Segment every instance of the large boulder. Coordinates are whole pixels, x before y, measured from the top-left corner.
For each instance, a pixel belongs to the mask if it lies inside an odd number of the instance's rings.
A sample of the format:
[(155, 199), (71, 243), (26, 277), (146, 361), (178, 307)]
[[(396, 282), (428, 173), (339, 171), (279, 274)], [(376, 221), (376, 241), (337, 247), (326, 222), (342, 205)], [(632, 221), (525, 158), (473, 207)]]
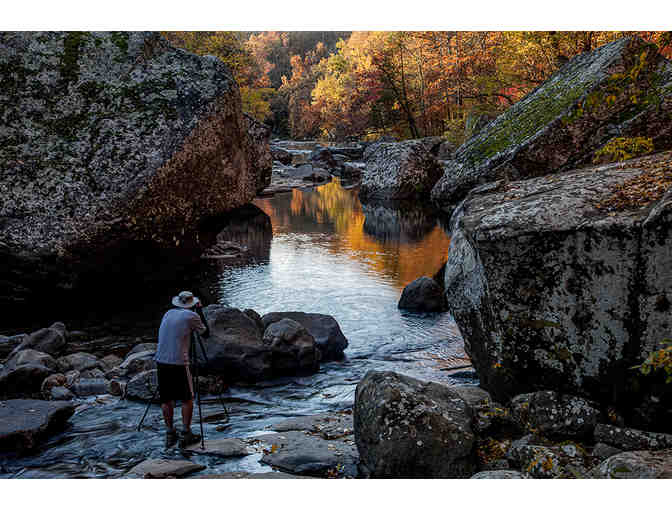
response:
[(375, 478), (453, 478), (470, 477), (475, 471), (475, 457), (473, 453), (475, 438), (471, 428), (471, 408), (459, 395), (448, 387), (432, 382), (424, 382), (398, 373), (370, 371), (358, 384), (355, 392), (354, 417), (355, 438), (365, 472)]
[(81, 372), (85, 370), (89, 370), (103, 366), (99, 359), (91, 353), (74, 353), (57, 359), (58, 368), (63, 374), (71, 370), (76, 370)]
[(666, 450), (662, 451), (637, 451), (621, 453), (608, 458), (590, 472), (591, 478), (612, 479), (667, 479), (672, 478), (672, 450)]
[(380, 143), (370, 147), (365, 152), (365, 166), (360, 189), (360, 197), (372, 199), (415, 199), (428, 195), (430, 191), (442, 174), (442, 169), (435, 157), (428, 151), (424, 143), (416, 139), (404, 142), (394, 143)]
[(303, 326), (314, 339), (317, 347), (321, 354), (321, 361), (325, 361), (338, 360), (342, 358), (344, 351), (348, 345), (348, 340), (343, 334), (337, 321), (332, 316), (323, 314), (299, 312), (272, 312), (264, 315), (261, 319), (264, 331), (270, 325), (283, 319), (290, 319), (297, 322)]
[(313, 166), (326, 169), (331, 172), (340, 169), (341, 165), (334, 157), (329, 148), (318, 146), (311, 153), (309, 157), (309, 161)]
[(265, 330), (262, 341), (270, 347), (272, 355), (272, 367), (275, 375), (290, 375), (299, 373), (314, 373), (319, 369), (320, 353), (313, 337), (300, 323), (288, 318), (284, 318), (268, 326)]
[(435, 212), (432, 208), (410, 201), (391, 201), (371, 200), (365, 199), (362, 203), (362, 211), (365, 217), (363, 231), (378, 240), (386, 242), (394, 242), (407, 243), (418, 242), (436, 227), (437, 223)]
[(248, 151), (251, 156), (250, 160), (252, 173), (256, 176), (256, 189), (258, 193), (271, 184), (272, 167), (273, 157), (269, 145), (271, 129), (245, 112), (244, 119), (248, 136)]
[(61, 323), (54, 323), (51, 327), (41, 329), (25, 337), (21, 343), (10, 353), (9, 357), (22, 350), (31, 349), (46, 353), (56, 357), (64, 348), (67, 342), (65, 326)]
[(0, 336), (0, 360), (4, 360), (11, 354), (13, 350), (26, 340), (26, 338), (29, 336), (25, 334), (17, 334), (19, 335), (7, 336)]
[(631, 426), (658, 429), (671, 422), (670, 385), (631, 369), (659, 346), (659, 342), (669, 334), (672, 245), (670, 233), (672, 222), (672, 190), (645, 206), (611, 205), (618, 187), (658, 181), (651, 176), (667, 167), (672, 156), (669, 152), (617, 164), (588, 168), (551, 177), (512, 182), (503, 189), (494, 184), (475, 189), (453, 215), (451, 241), (445, 273), (446, 298), (483, 387), (504, 403), (518, 394), (547, 389), (583, 397), (620, 408)]
[[(262, 342), (262, 334), (255, 321), (239, 309), (225, 307), (221, 305), (210, 305), (204, 309), (210, 330), (210, 337), (202, 342), (206, 352), (208, 363), (205, 367), (207, 371), (222, 375), (229, 381), (243, 380), (248, 381), (256, 381), (270, 378), (273, 374), (272, 365), (272, 354), (270, 346)], [(202, 363), (206, 363), (200, 348), (197, 348), (197, 359)]]
[(141, 372), (130, 379), (127, 384), (125, 396), (132, 400), (150, 401), (154, 396), (154, 401), (158, 401), (158, 397), (159, 397), (157, 389), (158, 385), (158, 378), (156, 369)]
[(26, 349), (16, 353), (9, 358), (0, 373), (0, 396), (19, 396), (36, 394), (40, 392), (42, 383), (47, 377), (56, 372), (57, 368), (57, 363), (51, 356), (45, 353), (30, 349)]
[(283, 165), (291, 165), (292, 161), (292, 154), (288, 151), (284, 149), (277, 147), (271, 147), (270, 152), (273, 160), (278, 161)]
[(661, 56), (652, 45), (638, 38), (624, 38), (573, 58), (545, 82), (498, 117), (460, 147), (446, 164), (443, 175), (431, 192), (432, 199), (447, 209), (454, 205), (472, 188), (479, 184), (496, 180), (506, 176), (511, 179), (524, 179), (573, 168), (591, 161), (596, 152), (614, 137), (644, 136), (652, 138), (654, 146), (659, 150), (672, 147), (672, 64)]
[(443, 293), (443, 288), (432, 278), (423, 276), (410, 283), (404, 288), (398, 304), (398, 309), (403, 309), (417, 311), (438, 312), (445, 311), (446, 307), (445, 297)]
[(595, 440), (600, 442), (625, 451), (640, 450), (651, 450), (672, 449), (672, 434), (657, 433), (628, 428), (619, 427), (607, 424), (599, 424), (595, 429)]
[(48, 402), (40, 400), (17, 399), (0, 402), (0, 451), (13, 451), (22, 453), (33, 449), (44, 439), (62, 429), (66, 422), (74, 413), (75, 409), (74, 405), (63, 402)]
[(46, 291), (84, 287), (88, 280), (100, 288), (102, 278), (111, 283), (147, 272), (158, 270), (157, 260), (177, 263), (198, 257), (204, 238), (198, 227), (204, 218), (225, 212), (253, 200), (259, 185), (242, 110), (239, 90), (228, 67), (214, 56), (201, 57), (173, 47), (156, 32), (3, 32), (0, 36), (0, 64), (2, 116), (0, 143), (0, 278), (4, 283), (0, 301), (33, 298), (37, 288), (46, 299)]

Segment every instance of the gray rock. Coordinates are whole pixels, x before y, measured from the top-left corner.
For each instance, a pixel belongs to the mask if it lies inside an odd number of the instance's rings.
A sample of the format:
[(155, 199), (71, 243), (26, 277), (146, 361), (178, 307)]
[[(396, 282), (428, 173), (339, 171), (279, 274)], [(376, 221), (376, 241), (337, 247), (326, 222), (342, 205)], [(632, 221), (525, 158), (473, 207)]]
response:
[[(163, 258), (181, 260), (201, 255), (195, 240), (201, 219), (223, 213), (252, 200), (258, 187), (238, 88), (227, 65), (212, 56), (201, 57), (173, 47), (156, 32), (4, 32), (0, 40), (0, 75), (3, 85), (0, 97), (5, 117), (14, 119), (0, 132), (0, 216), (11, 219), (0, 232), (0, 241), (10, 248), (6, 254), (12, 266), (4, 266), (0, 278), (12, 277), (8, 295), (30, 298), (36, 289), (83, 285), (91, 273), (114, 284), (118, 276), (132, 277), (133, 264), (123, 265), (124, 274), (113, 274), (126, 243), (138, 241), (155, 243)], [(189, 176), (189, 186), (183, 186), (185, 174)]]
[(57, 359), (58, 367), (59, 370), (64, 373), (73, 370), (82, 371), (100, 367), (101, 363), (99, 359), (92, 354), (82, 352), (78, 353), (74, 353)]
[(79, 371), (75, 370), (71, 370), (65, 374), (66, 380), (65, 387), (70, 388), (79, 380), (80, 376), (81, 375)]
[(136, 345), (127, 353), (126, 358), (132, 355), (140, 352), (144, 352), (151, 351), (156, 352), (159, 343), (153, 342), (150, 343), (141, 343)]
[(0, 373), (0, 395), (8, 396), (37, 395), (40, 391), (42, 383), (47, 377), (55, 372), (57, 367), (56, 361), (48, 354), (30, 349), (26, 349), (15, 353), (9, 358)]
[(277, 160), (284, 165), (291, 165), (292, 161), (292, 154), (288, 151), (284, 149), (277, 147), (271, 147), (270, 151), (273, 160)]
[(105, 370), (110, 370), (119, 366), (124, 360), (117, 355), (111, 354), (101, 358), (100, 362), (101, 362)]
[(599, 442), (593, 447), (592, 455), (601, 461), (605, 460), (610, 457), (618, 454), (624, 452), (622, 450), (601, 442)]
[(230, 472), (215, 474), (208, 474), (194, 477), (194, 478), (205, 479), (310, 479), (310, 477), (292, 475), (278, 471), (272, 471), (260, 473), (252, 473), (244, 471), (236, 471), (234, 472)]
[[(594, 167), (548, 177), (510, 183), (505, 191), (489, 185), (474, 190), (453, 215), (451, 241), (445, 273), (445, 290), (449, 308), (465, 341), (465, 347), (479, 375), (480, 383), (498, 401), (507, 401), (519, 394), (548, 389), (614, 405), (630, 402), (655, 401), (645, 395), (659, 388), (657, 414), (650, 415), (647, 421), (651, 427), (661, 426), (669, 416), (671, 388), (653, 386), (631, 368), (656, 349), (669, 324), (669, 311), (655, 304), (668, 302), (669, 278), (662, 265), (672, 252), (670, 240), (672, 191), (648, 208), (611, 213), (597, 209), (594, 205), (613, 196), (613, 189), (631, 178), (641, 176), (648, 166), (667, 164), (669, 152), (618, 164)], [(633, 321), (642, 324), (642, 328), (632, 328)]]
[(436, 227), (436, 218), (430, 208), (416, 202), (406, 201), (372, 201), (367, 198), (362, 201), (362, 211), (365, 217), (363, 230), (367, 234), (372, 236), (376, 239), (386, 242), (415, 243), (422, 239)]
[(155, 401), (158, 401), (158, 394), (157, 389), (158, 383), (157, 374), (157, 370), (153, 369), (137, 374), (127, 383), (126, 388), (125, 396), (130, 399), (135, 400), (149, 401), (156, 392), (156, 396)]
[(315, 340), (317, 347), (320, 351), (321, 355), (321, 361), (325, 361), (338, 360), (343, 358), (343, 354), (348, 345), (348, 340), (343, 334), (337, 321), (332, 316), (323, 314), (298, 312), (271, 312), (262, 317), (263, 328), (264, 332), (268, 326), (285, 318), (295, 321), (302, 325)]
[(540, 391), (540, 392), (517, 395), (510, 404), (513, 416), (524, 429), (533, 430), (544, 436), (558, 438), (591, 438), (598, 422), (602, 417), (602, 413), (598, 408), (598, 404), (575, 396), (561, 394), (551, 391)]
[[(256, 322), (238, 309), (225, 307), (220, 305), (209, 305), (204, 310), (211, 333), (209, 338), (203, 342), (209, 363), (206, 369), (220, 375), (230, 381), (242, 380), (251, 381), (257, 381), (273, 377), (271, 348), (262, 342), (262, 337)], [(199, 348), (196, 356), (200, 363), (205, 362)]]
[(606, 424), (598, 424), (595, 430), (595, 440), (626, 451), (639, 450), (653, 450), (672, 449), (672, 434), (657, 433), (644, 431), (636, 429), (618, 427)]
[(311, 153), (309, 157), (309, 161), (313, 166), (326, 169), (330, 171), (334, 169), (339, 169), (341, 166), (338, 161), (337, 162), (329, 148), (325, 147), (316, 147)]
[(11, 337), (4, 336), (0, 336), (0, 360), (8, 358), (10, 354), (14, 349), (27, 339), (28, 335), (24, 334), (18, 334), (20, 335), (9, 336)]
[(398, 303), (398, 308), (417, 311), (436, 312), (446, 311), (446, 301), (443, 292), (443, 288), (432, 278), (423, 276), (408, 284), (404, 289)]
[(641, 451), (625, 452), (612, 456), (605, 460), (590, 472), (591, 478), (612, 479), (667, 479), (672, 478), (672, 450), (663, 450), (661, 451)]
[(223, 439), (205, 439), (204, 443), (205, 449), (201, 449), (201, 442), (198, 443), (185, 448), (185, 450), (193, 453), (213, 455), (220, 457), (240, 457), (249, 455), (253, 453), (248, 447), (246, 443), (240, 439), (234, 438), (225, 438)]
[(94, 369), (85, 370), (81, 372), (80, 377), (84, 379), (106, 379), (105, 374), (102, 370), (98, 368), (94, 368)]
[(443, 161), (450, 159), (454, 153), (456, 149), (456, 147), (454, 143), (448, 141), (444, 141), (438, 148), (436, 156), (438, 160)]
[(244, 117), (245, 126), (248, 137), (248, 144), (247, 151), (250, 155), (250, 160), (252, 173), (256, 178), (256, 190), (259, 192), (271, 184), (272, 165), (273, 157), (271, 153), (269, 144), (271, 129), (263, 123), (257, 120), (245, 112)]
[(283, 175), (298, 180), (319, 183), (325, 183), (332, 180), (331, 174), (326, 170), (309, 163), (307, 164), (303, 164), (294, 168), (288, 168), (284, 170)]
[(441, 176), (442, 169), (436, 159), (425, 147), (422, 143), (416, 140), (397, 143), (380, 143), (368, 148), (365, 152), (365, 158), (366, 166), (364, 170), (360, 190), (360, 197), (371, 199), (390, 199), (394, 200), (405, 199), (415, 199), (428, 195), (434, 185)]
[(439, 150), (442, 144), (445, 143), (446, 139), (440, 136), (432, 136), (428, 137), (424, 137), (416, 140), (422, 143), (426, 150), (432, 154), (432, 155), (437, 156)]
[(324, 439), (330, 440), (337, 439), (353, 435), (354, 431), (354, 426), (352, 414), (342, 414), (324, 413), (322, 414), (291, 418), (274, 423), (268, 427), (277, 432), (296, 431), (304, 431), (319, 435)]
[(524, 476), (521, 472), (512, 470), (493, 470), (489, 471), (482, 471), (472, 476), (471, 479), (525, 479), (530, 477)]
[[(647, 43), (638, 38), (624, 38), (575, 57), (539, 87), (515, 104), (460, 147), (446, 164), (443, 175), (431, 192), (432, 199), (445, 208), (455, 205), (476, 185), (507, 177), (513, 180), (529, 178), (579, 166), (590, 162), (595, 152), (614, 136), (637, 136), (652, 137), (655, 148), (662, 150), (672, 147), (672, 124), (670, 118), (672, 107), (672, 94), (669, 86), (672, 79), (672, 65), (657, 52), (647, 50)], [(627, 88), (628, 94), (614, 92), (615, 73), (632, 73), (637, 65), (642, 65), (634, 80), (629, 79), (628, 84), (616, 82), (618, 87)], [(605, 100), (612, 93), (615, 101)], [(642, 53), (646, 58), (640, 63)]]
[(375, 477), (450, 478), (471, 476), (475, 470), (475, 461), (472, 451), (476, 439), (471, 429), (471, 410), (465, 401), (448, 387), (432, 382), (425, 382), (392, 372), (379, 372), (371, 371), (358, 383), (355, 396), (354, 415), (355, 437), (361, 461), (370, 476)]
[(265, 331), (265, 326), (262, 320), (262, 318), (255, 310), (251, 309), (246, 309), (243, 313), (253, 320), (255, 322), (259, 329), (261, 335), (263, 335), (264, 329)]
[(0, 451), (15, 451), (21, 453), (33, 449), (44, 439), (61, 430), (67, 421), (74, 413), (75, 408), (72, 404), (59, 402), (49, 402), (38, 400), (17, 399), (0, 402)]
[(123, 397), (126, 393), (127, 381), (121, 381), (117, 379), (109, 380), (109, 385), (108, 390), (111, 395)]
[(353, 477), (357, 475), (357, 450), (352, 441), (327, 441), (318, 436), (308, 434), (298, 431), (288, 431), (281, 433), (256, 436), (255, 438), (265, 444), (266, 453), (262, 457), (261, 462), (290, 473), (301, 475), (323, 476), (328, 475)]
[(516, 445), (511, 448), (507, 454), (508, 459), (516, 466), (519, 466), (523, 472), (534, 478), (556, 478), (564, 473), (561, 460), (556, 451), (550, 447), (534, 445)]
[(133, 477), (152, 478), (178, 478), (205, 469), (205, 466), (184, 460), (160, 459), (149, 459), (140, 463), (130, 470), (128, 474)]
[(46, 353), (52, 356), (57, 356), (64, 348), (66, 344), (65, 327), (60, 323), (56, 323), (48, 328), (44, 328), (32, 333), (26, 338), (10, 353), (9, 357), (22, 350), (31, 349)]
[(67, 388), (63, 386), (57, 386), (50, 389), (49, 395), (49, 399), (56, 401), (69, 401), (75, 398), (75, 394)]
[(364, 147), (361, 145), (351, 145), (347, 146), (331, 146), (327, 149), (335, 156), (339, 155), (344, 156), (350, 159), (357, 160), (362, 159), (364, 151)]
[(64, 374), (53, 374), (49, 376), (44, 379), (41, 385), (41, 392), (44, 397), (48, 399), (51, 395), (52, 388), (61, 386), (65, 386), (67, 380)]
[[(109, 383), (105, 378), (95, 379), (80, 378), (76, 383), (71, 386), (71, 391), (79, 397), (84, 397), (94, 395), (109, 394)], [(151, 393), (147, 399), (151, 398)]]
[(320, 353), (313, 337), (300, 323), (288, 318), (285, 318), (271, 324), (265, 329), (262, 341), (270, 348), (272, 355), (272, 367), (274, 374), (283, 375), (302, 373), (315, 373), (319, 369)]
[(156, 362), (154, 359), (156, 352), (155, 350), (151, 350), (147, 351), (143, 351), (128, 355), (122, 363), (112, 371), (117, 371), (127, 377), (131, 377), (141, 372), (154, 369), (156, 368)]

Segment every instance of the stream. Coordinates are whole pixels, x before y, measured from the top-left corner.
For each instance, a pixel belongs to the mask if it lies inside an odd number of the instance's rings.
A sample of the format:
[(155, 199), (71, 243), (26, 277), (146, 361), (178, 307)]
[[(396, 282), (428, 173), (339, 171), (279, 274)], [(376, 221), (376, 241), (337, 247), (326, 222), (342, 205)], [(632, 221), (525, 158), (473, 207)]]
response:
[[(262, 315), (272, 311), (304, 311), (334, 315), (349, 343), (344, 361), (323, 363), (318, 373), (310, 376), (282, 378), (251, 385), (236, 384), (222, 395), (230, 415), (229, 425), (223, 429), (216, 416), (222, 411), (220, 402), (212, 396), (206, 397), (203, 407), (205, 434), (208, 439), (254, 436), (271, 430), (271, 424), (284, 418), (352, 408), (356, 383), (370, 370), (392, 370), (423, 379), (455, 384), (466, 382), (440, 364), (443, 358), (464, 355), (459, 331), (449, 313), (428, 314), (399, 311), (396, 304), (405, 285), (419, 276), (436, 274), (447, 257), (449, 239), (434, 215), (422, 209), (396, 209), (383, 205), (360, 204), (356, 188), (346, 189), (337, 181), (309, 190), (296, 190), (253, 202), (270, 217), (272, 233), (266, 223), (253, 221), (230, 228), (231, 239), (247, 247), (246, 257), (229, 262), (211, 261), (201, 273), (195, 291), (208, 294), (208, 299), (241, 309), (252, 308)], [(223, 459), (205, 454), (190, 455), (175, 448), (167, 451), (163, 448), (164, 430), (159, 406), (152, 406), (141, 431), (135, 431), (146, 404), (122, 400), (108, 395), (83, 399), (66, 430), (51, 438), (33, 455), (21, 458), (0, 456), (0, 478), (119, 478), (137, 463), (150, 458), (187, 458), (208, 467), (197, 475), (237, 471), (265, 472), (272, 468), (259, 463), (260, 453), (237, 459)], [(195, 408), (193, 429), (198, 430), (198, 416)], [(177, 427), (182, 422), (176, 409)]]

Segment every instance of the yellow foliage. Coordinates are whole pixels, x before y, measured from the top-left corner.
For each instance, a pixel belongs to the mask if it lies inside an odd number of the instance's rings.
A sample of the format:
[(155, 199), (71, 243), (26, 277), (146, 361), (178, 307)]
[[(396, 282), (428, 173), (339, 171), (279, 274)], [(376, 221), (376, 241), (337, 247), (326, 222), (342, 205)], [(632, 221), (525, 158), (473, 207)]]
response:
[[(638, 137), (629, 138), (619, 137), (611, 140), (595, 153), (593, 160), (594, 163), (607, 163), (625, 161), (629, 159), (647, 154), (653, 152), (654, 148), (652, 138)], [(608, 96), (607, 101), (610, 101)]]

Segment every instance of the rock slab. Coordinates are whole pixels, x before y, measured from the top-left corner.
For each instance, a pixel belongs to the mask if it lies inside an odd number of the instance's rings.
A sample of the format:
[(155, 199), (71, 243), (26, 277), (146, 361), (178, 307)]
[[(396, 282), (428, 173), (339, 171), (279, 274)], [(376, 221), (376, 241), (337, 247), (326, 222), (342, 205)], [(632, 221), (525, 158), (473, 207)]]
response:
[(50, 435), (62, 429), (69, 418), (74, 414), (75, 406), (65, 402), (48, 402), (40, 400), (20, 399), (0, 401), (0, 451), (16, 451), (20, 453), (34, 449), (40, 442)]

